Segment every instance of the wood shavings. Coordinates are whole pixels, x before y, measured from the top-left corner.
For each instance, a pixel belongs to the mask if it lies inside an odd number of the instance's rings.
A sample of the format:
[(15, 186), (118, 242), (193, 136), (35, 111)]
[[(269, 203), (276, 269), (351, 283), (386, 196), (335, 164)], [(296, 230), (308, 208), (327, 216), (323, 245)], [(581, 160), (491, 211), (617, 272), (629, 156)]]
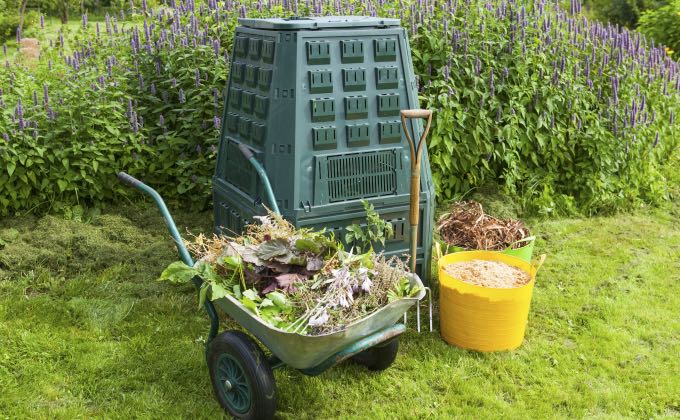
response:
[(513, 288), (520, 287), (528, 283), (531, 279), (530, 275), (524, 271), (516, 267), (500, 262), (474, 259), (474, 260), (453, 263), (444, 267), (445, 271), (451, 276), (466, 283), (479, 286), (493, 288)]

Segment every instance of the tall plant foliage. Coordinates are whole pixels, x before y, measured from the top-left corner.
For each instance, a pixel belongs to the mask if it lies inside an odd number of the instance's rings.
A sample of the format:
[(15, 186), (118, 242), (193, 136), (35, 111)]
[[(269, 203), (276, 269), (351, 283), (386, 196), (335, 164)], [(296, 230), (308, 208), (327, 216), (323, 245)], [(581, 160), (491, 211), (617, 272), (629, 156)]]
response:
[(6, 50), (0, 77), (0, 215), (34, 209), (41, 211), (78, 205), (101, 205), (130, 193), (115, 181), (115, 172), (123, 170), (142, 177), (157, 186), (166, 197), (202, 207), (208, 204), (233, 32), (237, 18), (299, 15), (360, 14), (398, 17), (410, 31), (423, 104), (437, 111), (430, 149), (438, 191), (449, 199), (485, 182), (500, 182), (508, 192), (525, 198), (536, 209), (546, 211), (581, 209), (592, 211), (615, 208), (639, 200), (656, 201), (664, 197), (663, 179), (659, 170), (677, 144), (678, 64), (637, 34), (587, 22), (578, 15), (579, 3), (573, 2), (568, 13), (545, 1), (494, 0), (473, 2), (344, 1), (312, 0), (304, 3), (274, 0), (254, 2), (173, 0), (152, 9), (144, 1), (101, 22), (90, 22), (83, 16), (80, 30), (42, 38), (42, 53), (38, 62), (17, 60)]
[(448, 5), (444, 7), (445, 20), (431, 20), (434, 10), (422, 14), (422, 23), (413, 38), (415, 61), (421, 75), (421, 92), (428, 106), (439, 110), (430, 149), (439, 190), (448, 198), (488, 181), (501, 181), (507, 191), (523, 196), (532, 207), (542, 212), (571, 211), (579, 207), (591, 212), (619, 208), (640, 200), (657, 201), (665, 196), (665, 181), (658, 171), (678, 145), (678, 124), (674, 116), (680, 108), (678, 63), (639, 34), (588, 21), (578, 15), (579, 5), (573, 1), (570, 13), (545, 2), (519, 3), (501, 1), (494, 3)]

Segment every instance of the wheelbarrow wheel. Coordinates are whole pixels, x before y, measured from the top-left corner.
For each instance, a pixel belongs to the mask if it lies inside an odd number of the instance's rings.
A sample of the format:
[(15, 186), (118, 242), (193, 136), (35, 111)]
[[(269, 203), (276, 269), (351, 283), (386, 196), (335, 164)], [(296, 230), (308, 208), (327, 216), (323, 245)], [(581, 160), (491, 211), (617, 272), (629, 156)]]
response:
[(269, 419), (273, 417), (276, 407), (276, 386), (272, 370), (261, 348), (247, 335), (239, 331), (232, 331), (221, 332), (211, 343), (208, 350), (207, 358), (212, 385), (218, 401), (224, 410), (234, 417), (241, 419)]
[(399, 342), (399, 338), (397, 337), (385, 343), (382, 343), (376, 346), (370, 348), (352, 357), (352, 360), (356, 363), (363, 365), (370, 370), (375, 371), (381, 371), (387, 369), (395, 360), (398, 352)]

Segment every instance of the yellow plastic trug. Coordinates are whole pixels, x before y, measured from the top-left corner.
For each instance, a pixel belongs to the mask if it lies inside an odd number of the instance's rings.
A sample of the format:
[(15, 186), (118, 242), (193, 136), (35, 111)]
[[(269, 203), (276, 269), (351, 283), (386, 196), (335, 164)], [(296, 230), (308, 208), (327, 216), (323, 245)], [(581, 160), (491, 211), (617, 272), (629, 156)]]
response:
[[(441, 258), (438, 263), (440, 287), (440, 327), (442, 338), (448, 343), (462, 348), (485, 352), (508, 350), (512, 350), (520, 346), (524, 338), (528, 315), (537, 268), (527, 262), (516, 257), (491, 251), (468, 251), (449, 254)], [(532, 280), (524, 286), (516, 288), (488, 288), (465, 283), (449, 275), (443, 268), (452, 263), (474, 260), (475, 259), (503, 262), (518, 268), (530, 274)]]

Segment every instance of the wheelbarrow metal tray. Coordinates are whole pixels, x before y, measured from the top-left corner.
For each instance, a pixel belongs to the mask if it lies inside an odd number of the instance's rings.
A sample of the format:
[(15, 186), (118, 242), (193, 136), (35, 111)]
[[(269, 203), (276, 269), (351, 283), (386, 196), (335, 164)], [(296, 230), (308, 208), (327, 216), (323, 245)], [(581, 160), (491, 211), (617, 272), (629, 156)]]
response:
[(412, 286), (420, 287), (419, 295), (411, 298), (404, 298), (390, 303), (369, 315), (350, 324), (340, 331), (321, 335), (311, 336), (288, 332), (269, 325), (250, 311), (237, 300), (230, 296), (213, 301), (219, 308), (256, 337), (277, 357), (286, 364), (297, 369), (307, 369), (316, 367), (326, 360), (340, 351), (367, 336), (387, 327), (394, 325), (409, 308), (423, 298), (425, 294), (423, 283), (417, 275), (411, 274), (410, 282)]

